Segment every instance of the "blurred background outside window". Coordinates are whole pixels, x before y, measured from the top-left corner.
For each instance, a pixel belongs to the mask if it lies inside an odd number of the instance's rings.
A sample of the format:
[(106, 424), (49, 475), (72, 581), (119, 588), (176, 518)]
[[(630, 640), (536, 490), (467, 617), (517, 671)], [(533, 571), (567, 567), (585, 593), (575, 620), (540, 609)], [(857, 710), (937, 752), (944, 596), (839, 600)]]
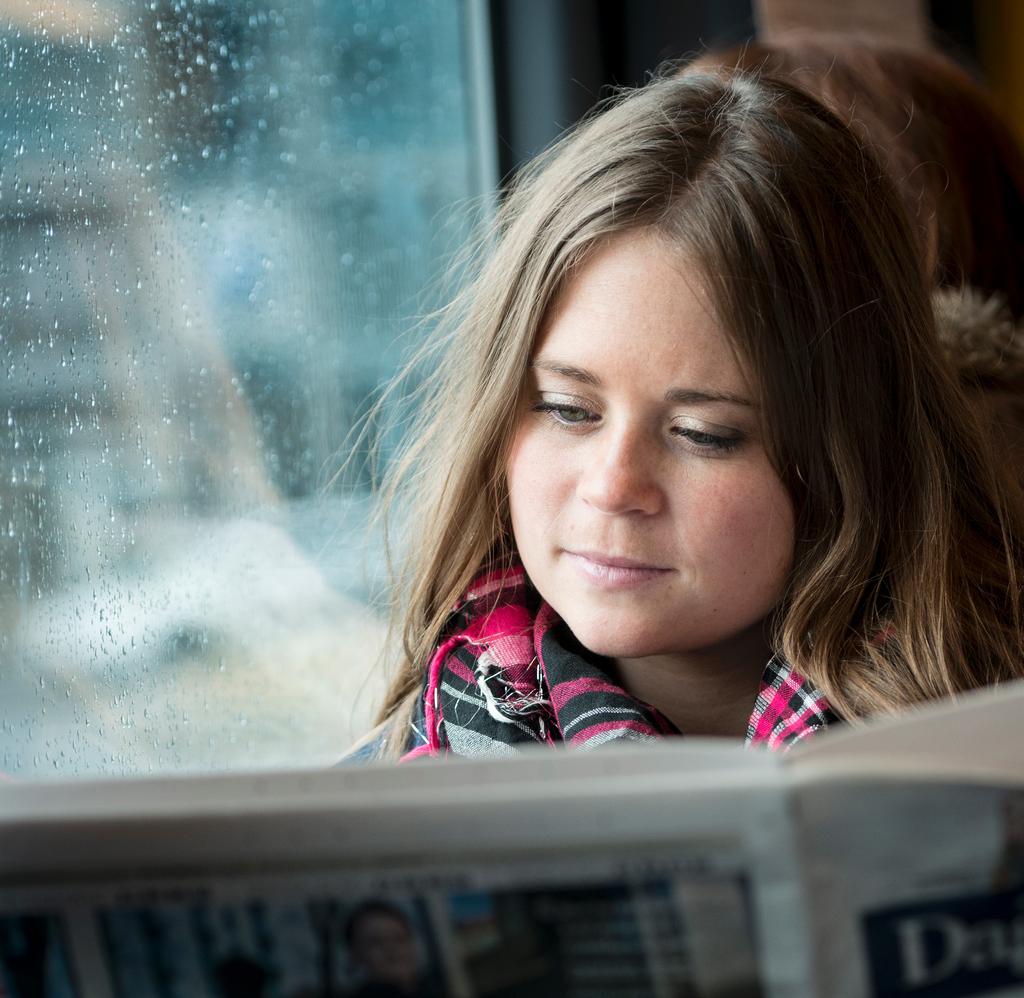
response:
[(342, 462), (344, 438), (400, 361), (404, 333), (427, 308), (449, 251), (463, 240), (474, 201), (494, 184), (477, 129), (486, 89), (473, 80), (474, 3), (445, 0), (51, 0), (0, 4), (0, 605), (0, 770), (20, 777), (335, 762), (365, 718), (376, 690), (361, 691), (381, 633), (367, 600), (380, 582), (380, 558), (366, 532), (366, 483), (324, 488)]

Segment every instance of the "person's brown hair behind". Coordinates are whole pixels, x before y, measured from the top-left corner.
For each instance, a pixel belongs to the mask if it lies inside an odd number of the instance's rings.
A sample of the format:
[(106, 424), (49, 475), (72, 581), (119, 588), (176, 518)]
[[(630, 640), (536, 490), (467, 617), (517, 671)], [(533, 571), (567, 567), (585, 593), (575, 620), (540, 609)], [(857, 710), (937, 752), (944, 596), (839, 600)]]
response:
[(940, 286), (970, 286), (1002, 298), (1018, 320), (1024, 317), (1024, 152), (986, 90), (952, 59), (937, 51), (900, 47), (879, 39), (817, 34), (796, 34), (774, 43), (755, 42), (720, 52), (706, 52), (682, 71), (701, 71), (715, 65), (787, 78), (827, 105), (875, 149), (898, 186), (911, 217), (917, 222), (934, 283)]

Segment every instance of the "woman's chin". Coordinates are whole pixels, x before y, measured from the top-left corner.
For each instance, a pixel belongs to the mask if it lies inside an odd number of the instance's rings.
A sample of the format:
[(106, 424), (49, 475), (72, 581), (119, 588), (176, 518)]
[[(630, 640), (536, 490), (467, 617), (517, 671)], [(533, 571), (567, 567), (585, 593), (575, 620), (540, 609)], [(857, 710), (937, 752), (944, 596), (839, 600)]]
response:
[(589, 626), (582, 622), (575, 626), (572, 621), (566, 620), (577, 640), (592, 654), (609, 658), (637, 658), (666, 653), (671, 650), (671, 644), (662, 636), (638, 629), (634, 626), (609, 627), (607, 622)]

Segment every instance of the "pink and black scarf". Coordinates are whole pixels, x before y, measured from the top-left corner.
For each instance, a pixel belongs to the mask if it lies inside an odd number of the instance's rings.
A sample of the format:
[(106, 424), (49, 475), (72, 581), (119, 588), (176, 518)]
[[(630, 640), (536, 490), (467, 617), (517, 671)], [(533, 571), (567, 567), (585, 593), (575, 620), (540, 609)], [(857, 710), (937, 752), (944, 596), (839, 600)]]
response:
[[(485, 573), (476, 579), (452, 615), (442, 641), (430, 662), (424, 691), (404, 760), (426, 756), (508, 757), (527, 744), (563, 742), (586, 750), (609, 742), (645, 741), (682, 733), (655, 709), (637, 700), (613, 682), (576, 640), (567, 627), (530, 586), (521, 565), (510, 569)], [(775, 657), (767, 664), (748, 724), (746, 743), (781, 750), (838, 720), (819, 691)]]

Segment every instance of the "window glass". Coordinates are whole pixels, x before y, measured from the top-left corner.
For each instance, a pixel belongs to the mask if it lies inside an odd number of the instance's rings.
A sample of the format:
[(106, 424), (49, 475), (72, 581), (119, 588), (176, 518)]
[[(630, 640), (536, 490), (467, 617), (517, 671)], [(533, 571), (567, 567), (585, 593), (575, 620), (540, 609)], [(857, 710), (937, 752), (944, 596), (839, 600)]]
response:
[(345, 436), (400, 360), (414, 317), (434, 304), (424, 297), (468, 225), (466, 207), (482, 189), (467, 42), (468, 5), (454, 0), (57, 0), (0, 6), (0, 357), (0, 771), (25, 776), (310, 764), (335, 761), (366, 721), (377, 686), (364, 678), (375, 658), (382, 628), (367, 604), (381, 577), (378, 552), (366, 529), (367, 495), (358, 482), (325, 488), (344, 457)]

